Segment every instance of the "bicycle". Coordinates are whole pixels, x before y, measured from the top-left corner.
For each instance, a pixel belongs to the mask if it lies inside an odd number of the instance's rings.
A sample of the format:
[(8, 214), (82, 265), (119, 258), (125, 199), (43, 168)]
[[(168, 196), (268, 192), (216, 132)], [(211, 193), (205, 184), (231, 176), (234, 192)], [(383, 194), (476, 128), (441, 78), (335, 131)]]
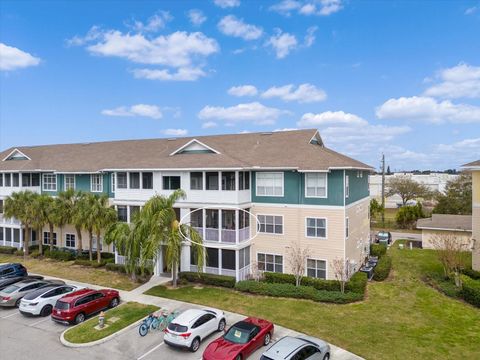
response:
[(168, 326), (179, 314), (179, 312), (175, 310), (167, 314), (166, 312), (162, 312), (159, 322), (159, 330), (165, 331), (165, 330)]
[(146, 317), (140, 325), (139, 330), (139, 332), (140, 336), (144, 336), (148, 333), (150, 329), (156, 329), (159, 327), (160, 321), (159, 317), (160, 316), (155, 313), (150, 313), (147, 318)]

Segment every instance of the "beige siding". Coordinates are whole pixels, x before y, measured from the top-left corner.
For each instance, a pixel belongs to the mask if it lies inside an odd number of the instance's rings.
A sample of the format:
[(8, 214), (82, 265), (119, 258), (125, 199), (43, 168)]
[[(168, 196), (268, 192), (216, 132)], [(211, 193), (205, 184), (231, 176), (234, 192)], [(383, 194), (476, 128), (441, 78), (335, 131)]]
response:
[(365, 199), (364, 201), (358, 203), (351, 207), (346, 209), (346, 215), (349, 219), (349, 235), (347, 240), (346, 238), (346, 257), (355, 264), (355, 270), (358, 270), (367, 255), (369, 245), (370, 227), (368, 214), (369, 208), (369, 199)]
[[(327, 261), (327, 279), (333, 279), (334, 275), (330, 266), (332, 260), (336, 258), (344, 258), (344, 209), (337, 209), (302, 208), (259, 205), (252, 206), (252, 214), (259, 215), (257, 214), (283, 216), (283, 224), (284, 226), (283, 235), (260, 234), (252, 241), (252, 260), (257, 261), (257, 253), (266, 253), (279, 255), (283, 255), (284, 273), (291, 273), (289, 262), (289, 253), (287, 247), (298, 244), (303, 248), (308, 248), (311, 258)], [(327, 219), (327, 239), (308, 238), (305, 233), (307, 217), (318, 217)]]
[(472, 236), (475, 241), (475, 246), (472, 255), (472, 266), (474, 270), (480, 271), (480, 171), (474, 171), (472, 175), (473, 179), (473, 200), (472, 223)]
[(472, 235), (471, 232), (459, 231), (432, 230), (428, 229), (422, 229), (422, 247), (425, 249), (433, 249), (432, 241), (434, 240), (435, 236), (444, 235), (446, 234), (455, 236), (458, 240), (460, 242), (464, 245), (465, 249), (470, 249), (471, 239)]

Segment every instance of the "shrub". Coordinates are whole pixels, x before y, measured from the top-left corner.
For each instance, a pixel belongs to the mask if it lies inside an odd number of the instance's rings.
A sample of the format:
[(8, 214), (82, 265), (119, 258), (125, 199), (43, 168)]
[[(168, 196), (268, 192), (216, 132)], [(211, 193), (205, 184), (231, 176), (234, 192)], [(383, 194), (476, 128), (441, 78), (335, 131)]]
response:
[(372, 256), (376, 256), (380, 257), (386, 254), (387, 248), (387, 246), (380, 244), (371, 244), (370, 247), (370, 255)]
[(119, 264), (110, 263), (106, 264), (106, 269), (110, 271), (113, 271), (122, 273), (126, 273), (126, 270), (124, 265), (120, 264)]
[(197, 282), (202, 283), (208, 285), (218, 286), (222, 287), (233, 288), (235, 287), (235, 283), (236, 281), (234, 277), (230, 276), (210, 274), (193, 272), (181, 272), (179, 275), (180, 279), (186, 280), (190, 282)]
[(15, 254), (13, 253), (17, 250), (16, 249), (15, 247), (1, 246), (0, 247), (0, 253), (7, 254)]
[(101, 252), (101, 258), (106, 260), (109, 259), (113, 259), (113, 260), (115, 259), (115, 255), (114, 253), (106, 252)]
[(239, 291), (260, 295), (276, 297), (281, 297), (307, 299), (319, 302), (325, 302), (343, 304), (361, 300), (363, 299), (363, 294), (351, 293), (342, 293), (339, 291), (334, 291), (318, 290), (310, 286), (296, 286), (292, 284), (284, 283), (277, 283), (259, 282), (251, 280), (236, 282), (235, 289)]
[(15, 250), (14, 253), (14, 255), (19, 256), (24, 256), (24, 251), (20, 249), (19, 250)]
[(89, 261), (91, 260), (89, 260), (78, 259), (74, 261), (74, 265), (76, 265), (87, 266), (96, 268), (101, 267), (106, 265), (106, 262), (102, 260), (99, 264), (96, 260)]
[(345, 289), (346, 292), (352, 292), (360, 294), (365, 294), (366, 289), (368, 280), (367, 274), (362, 272), (356, 272), (350, 279), (346, 284)]
[(477, 307), (480, 307), (480, 280), (475, 280), (467, 276), (462, 275), (462, 286), (461, 295), (465, 301)]
[(378, 281), (382, 281), (386, 279), (389, 275), (392, 265), (392, 260), (390, 256), (386, 255), (380, 257), (376, 267), (375, 266), (373, 280)]
[[(32, 252), (39, 249), (38, 243), (37, 245), (30, 245), (29, 248), (29, 252)], [(45, 252), (48, 248), (49, 250), (49, 246), (47, 245), (42, 245), (43, 252)]]
[(29, 257), (36, 258), (40, 257), (40, 253), (39, 253), (38, 249), (33, 251), (29, 254), (31, 256)]
[(64, 261), (68, 261), (75, 260), (75, 254), (69, 251), (60, 250), (56, 250), (50, 251), (49, 250), (45, 252), (45, 256), (56, 260)]
[(476, 271), (472, 269), (465, 269), (461, 271), (463, 272), (462, 273), (473, 279), (478, 280), (480, 280), (480, 271)]

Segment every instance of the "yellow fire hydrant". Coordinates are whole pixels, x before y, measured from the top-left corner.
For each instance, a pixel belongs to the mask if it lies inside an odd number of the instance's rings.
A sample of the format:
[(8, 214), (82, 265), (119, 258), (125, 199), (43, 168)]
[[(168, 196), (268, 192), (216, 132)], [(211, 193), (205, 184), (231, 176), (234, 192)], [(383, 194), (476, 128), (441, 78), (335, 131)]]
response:
[(102, 310), (102, 312), (100, 312), (99, 317), (99, 325), (98, 323), (99, 328), (103, 328), (105, 324), (105, 314)]

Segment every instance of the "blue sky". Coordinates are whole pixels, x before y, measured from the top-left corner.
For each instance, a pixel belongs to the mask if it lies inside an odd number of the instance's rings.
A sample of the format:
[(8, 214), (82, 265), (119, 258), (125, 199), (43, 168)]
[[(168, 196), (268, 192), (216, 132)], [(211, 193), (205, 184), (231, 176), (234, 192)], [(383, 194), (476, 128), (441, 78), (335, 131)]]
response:
[(386, 1), (300, 0), (274, 1), (220, 0), (210, 1), (4, 1), (0, 4), (0, 148), (25, 145), (264, 131), (300, 128), (318, 128), (327, 146), (377, 167), (383, 151), (392, 170), (457, 168), (460, 164), (480, 158), (480, 1)]

